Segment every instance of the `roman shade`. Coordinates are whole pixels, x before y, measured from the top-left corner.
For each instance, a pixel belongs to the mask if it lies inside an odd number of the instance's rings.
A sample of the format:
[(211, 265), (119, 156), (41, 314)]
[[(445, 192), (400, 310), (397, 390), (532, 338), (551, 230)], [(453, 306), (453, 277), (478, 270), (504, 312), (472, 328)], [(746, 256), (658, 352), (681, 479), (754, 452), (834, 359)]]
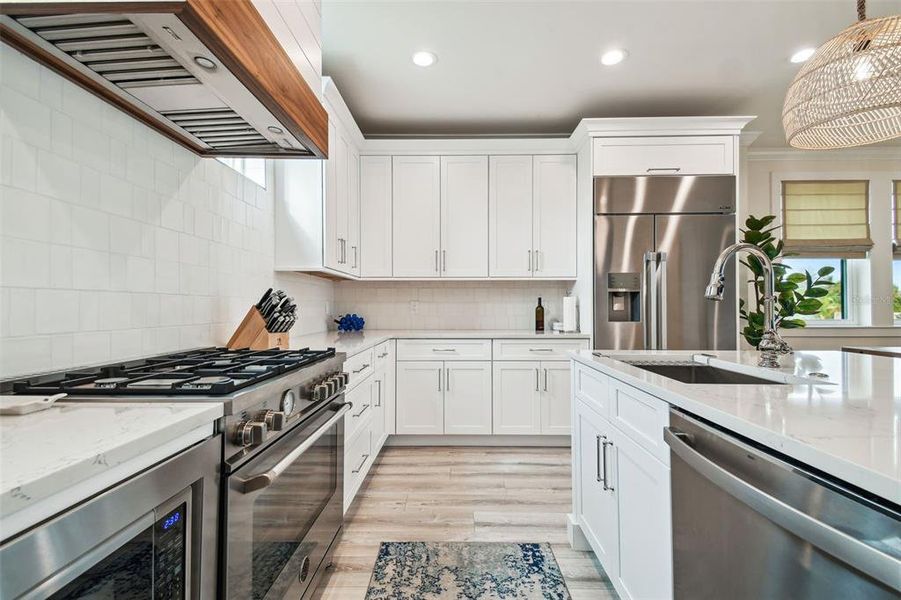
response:
[(821, 180), (817, 181), (782, 181), (782, 194), (783, 239), (786, 253), (804, 257), (863, 258), (873, 245), (870, 235), (869, 218), (868, 181)]
[(893, 183), (893, 212), (894, 234), (893, 248), (895, 256), (901, 256), (901, 180), (895, 180)]

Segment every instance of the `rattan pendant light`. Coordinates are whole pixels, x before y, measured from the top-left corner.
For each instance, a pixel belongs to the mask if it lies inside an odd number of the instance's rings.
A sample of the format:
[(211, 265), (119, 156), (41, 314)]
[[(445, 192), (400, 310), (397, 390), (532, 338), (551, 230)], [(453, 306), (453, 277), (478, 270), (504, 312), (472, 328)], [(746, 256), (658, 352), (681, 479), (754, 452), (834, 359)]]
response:
[(788, 143), (793, 147), (805, 149), (832, 149), (865, 145), (901, 137), (901, 15), (866, 20), (865, 0), (857, 0), (858, 21), (818, 48), (816, 52), (803, 66), (788, 89), (783, 110), (783, 123)]

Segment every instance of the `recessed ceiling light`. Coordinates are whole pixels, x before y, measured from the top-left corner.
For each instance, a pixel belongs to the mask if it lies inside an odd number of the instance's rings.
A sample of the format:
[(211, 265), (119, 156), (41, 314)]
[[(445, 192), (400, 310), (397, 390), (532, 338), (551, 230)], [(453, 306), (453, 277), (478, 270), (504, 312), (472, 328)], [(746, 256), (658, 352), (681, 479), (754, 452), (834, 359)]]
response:
[(437, 57), (434, 53), (425, 51), (420, 51), (413, 54), (412, 59), (414, 64), (421, 67), (427, 67), (433, 65), (437, 61)]
[(601, 57), (601, 63), (606, 66), (613, 66), (623, 61), (627, 55), (626, 51), (621, 49), (611, 49), (603, 54)]
[(816, 48), (805, 48), (796, 52), (791, 56), (790, 61), (793, 63), (801, 63), (805, 62), (816, 52)]

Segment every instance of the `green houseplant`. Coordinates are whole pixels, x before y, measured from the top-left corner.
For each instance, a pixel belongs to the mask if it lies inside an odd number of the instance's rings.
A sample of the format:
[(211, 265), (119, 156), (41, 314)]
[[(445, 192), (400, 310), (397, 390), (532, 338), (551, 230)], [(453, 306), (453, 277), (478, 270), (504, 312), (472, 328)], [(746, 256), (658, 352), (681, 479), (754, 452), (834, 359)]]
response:
[[(783, 241), (775, 237), (774, 232), (780, 228), (772, 225), (776, 215), (768, 215), (761, 218), (749, 216), (745, 222), (745, 228), (741, 229), (743, 242), (757, 245), (773, 261), (776, 301), (775, 305), (777, 328), (804, 328), (807, 322), (798, 316), (818, 314), (823, 307), (823, 300), (834, 286), (830, 276), (835, 268), (826, 266), (818, 270), (815, 278), (808, 272), (791, 272), (791, 267), (780, 262), (783, 255)], [(755, 299), (753, 306), (744, 300), (739, 301), (739, 315), (745, 323), (741, 333), (749, 344), (757, 348), (764, 332), (763, 293), (764, 288), (763, 269), (758, 259), (753, 256), (748, 256), (740, 262), (751, 271), (753, 278), (747, 282), (753, 284)]]

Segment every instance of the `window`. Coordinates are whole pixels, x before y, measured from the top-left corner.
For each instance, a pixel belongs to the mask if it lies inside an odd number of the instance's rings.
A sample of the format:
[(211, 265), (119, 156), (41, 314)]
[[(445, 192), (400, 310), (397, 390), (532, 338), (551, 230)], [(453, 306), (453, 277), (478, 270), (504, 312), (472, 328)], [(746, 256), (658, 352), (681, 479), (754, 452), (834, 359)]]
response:
[(898, 258), (901, 256), (901, 180), (895, 180), (893, 183), (893, 201), (894, 243), (893, 241), (895, 258), (893, 262), (893, 271), (892, 275), (893, 293), (892, 304), (893, 316), (895, 321), (901, 321), (901, 259)]
[(842, 258), (864, 258), (873, 245), (870, 235), (869, 214), (869, 181), (820, 180), (816, 181), (782, 181), (782, 194), (783, 239), (786, 253), (806, 257), (820, 256)]
[(265, 189), (267, 187), (266, 182), (266, 161), (262, 158), (243, 158), (221, 157), (217, 159), (232, 168), (260, 186)]
[[(790, 273), (803, 273), (808, 272), (814, 280), (818, 280), (818, 272), (827, 266), (835, 269), (826, 277), (833, 282), (827, 289), (827, 295), (818, 299), (823, 303), (817, 315), (798, 315), (798, 317), (808, 321), (830, 321), (845, 320), (849, 318), (847, 286), (848, 276), (847, 278), (848, 263), (847, 259), (821, 258), (802, 258), (790, 257), (782, 259), (781, 263), (790, 267)], [(798, 290), (803, 292), (806, 288), (806, 284)]]

